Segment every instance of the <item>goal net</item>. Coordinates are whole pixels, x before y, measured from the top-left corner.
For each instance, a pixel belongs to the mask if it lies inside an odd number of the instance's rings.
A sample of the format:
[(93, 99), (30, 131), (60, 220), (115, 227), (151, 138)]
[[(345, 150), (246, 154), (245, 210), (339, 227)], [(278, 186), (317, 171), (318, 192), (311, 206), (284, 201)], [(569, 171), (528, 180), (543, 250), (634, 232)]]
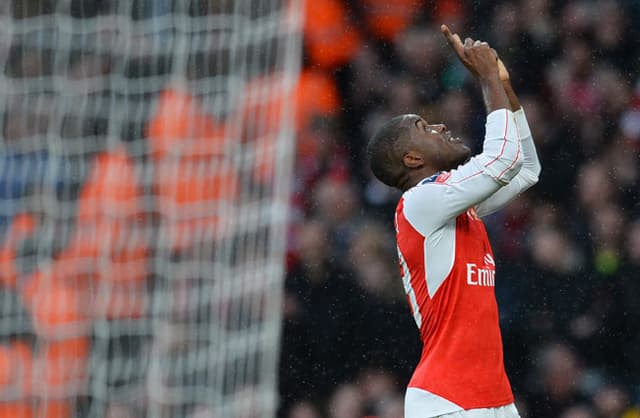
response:
[(277, 407), (277, 379), (287, 210), (292, 167), (294, 122), (293, 95), (301, 60), (301, 0), (9, 0), (0, 2), (0, 282), (0, 418), (143, 417), (272, 417)]

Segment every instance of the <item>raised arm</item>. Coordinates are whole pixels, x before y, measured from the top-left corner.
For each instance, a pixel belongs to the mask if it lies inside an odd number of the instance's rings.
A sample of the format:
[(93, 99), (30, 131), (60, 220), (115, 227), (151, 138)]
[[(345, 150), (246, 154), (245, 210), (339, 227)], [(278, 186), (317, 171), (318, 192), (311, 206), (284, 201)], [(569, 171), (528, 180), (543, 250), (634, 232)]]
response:
[(477, 206), (477, 212), (479, 216), (485, 216), (499, 210), (529, 188), (537, 183), (541, 168), (532, 135), (525, 114), (511, 85), (509, 73), (500, 59), (499, 61), (499, 74), (505, 91), (509, 99), (511, 108), (514, 112), (515, 120), (517, 126), (523, 158), (523, 163), (519, 172), (508, 185), (502, 188)]
[[(457, 36), (449, 33), (448, 39), (467, 68), (473, 68), (472, 74), (479, 80), (488, 113), (483, 151), (458, 168), (432, 177), (405, 193), (405, 211), (409, 214), (415, 214), (410, 221), (420, 223), (417, 227), (423, 231), (431, 231), (443, 225), (468, 209), (477, 205), (506, 185), (516, 176), (522, 164), (520, 146), (514, 115), (510, 107), (509, 101), (498, 74), (497, 54), (486, 44), (467, 39), (463, 45)], [(444, 26), (443, 33), (447, 36), (448, 29)]]

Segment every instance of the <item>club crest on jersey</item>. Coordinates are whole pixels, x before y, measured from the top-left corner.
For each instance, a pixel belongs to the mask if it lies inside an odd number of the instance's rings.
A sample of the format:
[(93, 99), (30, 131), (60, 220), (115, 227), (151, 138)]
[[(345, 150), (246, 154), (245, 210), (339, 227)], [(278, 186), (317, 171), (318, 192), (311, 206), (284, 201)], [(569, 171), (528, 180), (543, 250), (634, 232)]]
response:
[(484, 257), (484, 261), (486, 265), (491, 265), (495, 267), (495, 263), (493, 257), (492, 258), (491, 254), (486, 254)]
[(466, 263), (467, 271), (467, 284), (471, 286), (494, 287), (495, 285), (495, 263), (492, 256), (489, 254), (484, 255), (484, 266), (479, 266), (474, 263)]

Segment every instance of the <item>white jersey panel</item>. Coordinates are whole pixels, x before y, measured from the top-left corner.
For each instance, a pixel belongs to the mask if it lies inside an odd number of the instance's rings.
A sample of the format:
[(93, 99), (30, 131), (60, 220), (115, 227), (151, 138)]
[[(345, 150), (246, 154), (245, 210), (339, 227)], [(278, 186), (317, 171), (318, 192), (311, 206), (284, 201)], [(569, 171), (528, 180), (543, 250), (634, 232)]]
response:
[(405, 399), (404, 418), (429, 418), (436, 417), (454, 412), (464, 411), (462, 407), (446, 399), (425, 390), (417, 388), (409, 387), (406, 392)]
[(425, 273), (429, 295), (432, 298), (450, 273), (454, 265), (455, 255), (456, 220), (453, 219), (442, 227), (431, 234), (425, 239)]

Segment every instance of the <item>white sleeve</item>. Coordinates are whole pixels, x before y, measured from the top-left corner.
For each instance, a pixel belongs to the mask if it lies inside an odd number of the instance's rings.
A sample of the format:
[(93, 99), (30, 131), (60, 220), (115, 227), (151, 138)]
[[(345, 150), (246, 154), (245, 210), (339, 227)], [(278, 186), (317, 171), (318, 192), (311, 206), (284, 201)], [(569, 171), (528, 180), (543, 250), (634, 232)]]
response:
[(538, 178), (541, 168), (529, 125), (524, 111), (521, 107), (514, 115), (519, 135), (523, 158), (522, 166), (519, 172), (508, 185), (500, 189), (487, 199), (479, 204), (476, 210), (479, 216), (486, 216), (502, 208), (520, 194), (538, 182)]
[(435, 181), (428, 179), (407, 191), (404, 196), (405, 212), (409, 221), (423, 234), (434, 231), (456, 216), (486, 199), (511, 181), (519, 171), (522, 163), (520, 144), (513, 112), (505, 108), (490, 113), (487, 117), (485, 138), (482, 152), (472, 158), (466, 163), (451, 171), (441, 173)]

